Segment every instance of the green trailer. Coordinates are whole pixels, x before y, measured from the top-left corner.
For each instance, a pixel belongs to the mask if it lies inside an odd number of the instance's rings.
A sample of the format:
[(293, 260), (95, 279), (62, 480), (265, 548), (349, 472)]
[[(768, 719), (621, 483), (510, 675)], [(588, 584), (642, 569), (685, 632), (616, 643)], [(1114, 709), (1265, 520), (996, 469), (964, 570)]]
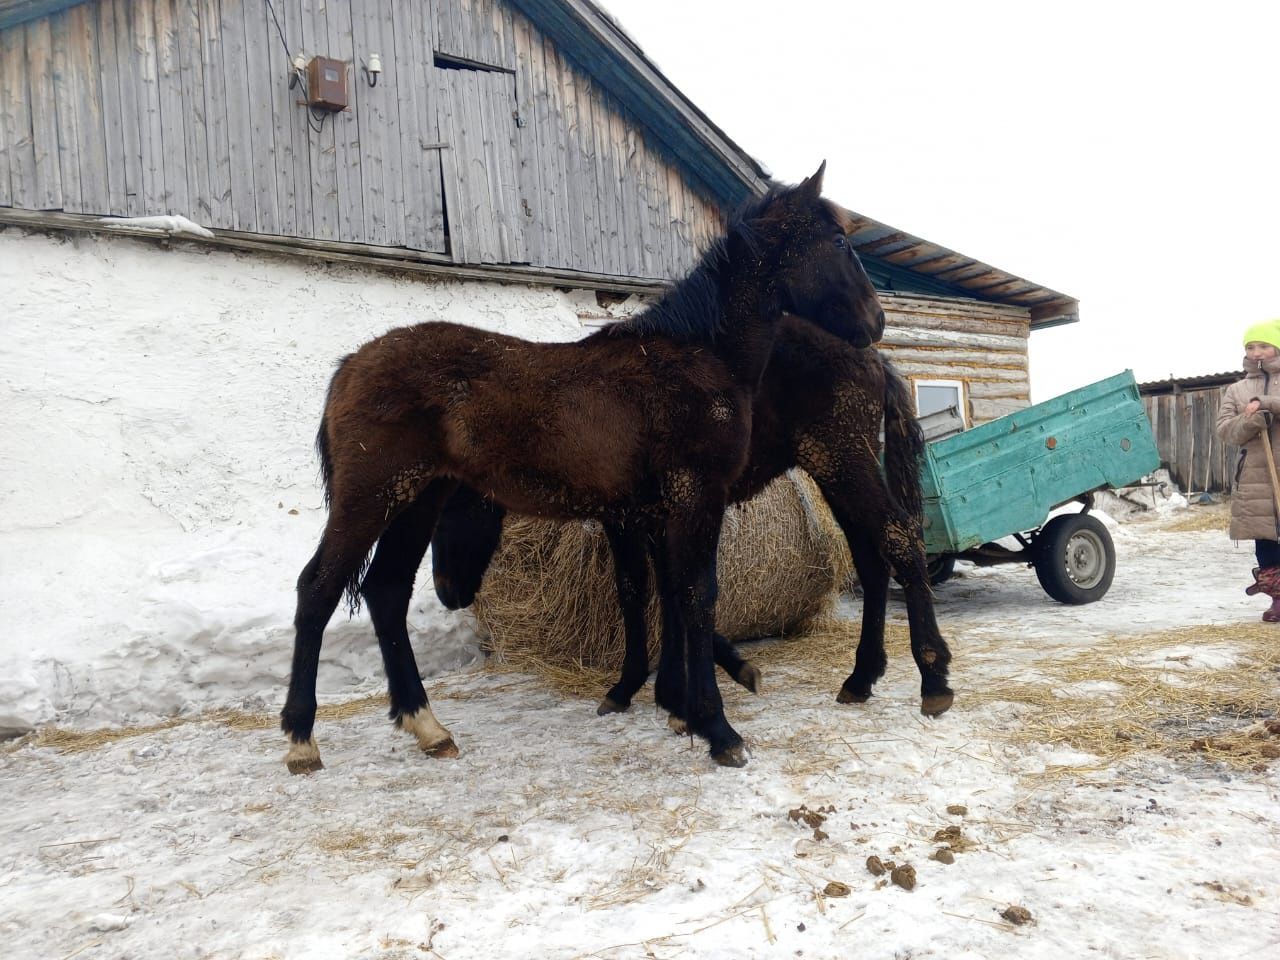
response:
[[(1115, 568), (1114, 544), (1104, 525), (1090, 513), (1095, 491), (1131, 485), (1158, 467), (1160, 462), (1151, 428), (1131, 370), (926, 445), (921, 474), (925, 542), (934, 582), (945, 580), (958, 557), (984, 565), (1019, 562), (1031, 565), (1047, 594), (1061, 602), (1077, 604), (1099, 600), (1110, 588)], [(1083, 511), (1048, 517), (1052, 511), (1073, 501), (1084, 502)], [(1020, 545), (1016, 548), (995, 542), (1011, 537)]]

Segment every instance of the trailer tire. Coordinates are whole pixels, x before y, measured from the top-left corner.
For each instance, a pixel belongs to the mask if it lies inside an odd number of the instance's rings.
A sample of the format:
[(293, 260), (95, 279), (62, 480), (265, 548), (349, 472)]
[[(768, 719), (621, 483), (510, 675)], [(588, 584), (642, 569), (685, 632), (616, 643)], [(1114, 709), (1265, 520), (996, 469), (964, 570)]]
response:
[(955, 556), (948, 554), (928, 557), (926, 569), (931, 586), (936, 586), (948, 580), (953, 575), (955, 567)]
[(1034, 565), (1038, 580), (1050, 597), (1065, 604), (1082, 604), (1094, 602), (1106, 594), (1113, 581), (1116, 560), (1113, 541), (1105, 526), (1096, 518), (1086, 513), (1059, 515), (1048, 522), (1036, 537), (1036, 554)]

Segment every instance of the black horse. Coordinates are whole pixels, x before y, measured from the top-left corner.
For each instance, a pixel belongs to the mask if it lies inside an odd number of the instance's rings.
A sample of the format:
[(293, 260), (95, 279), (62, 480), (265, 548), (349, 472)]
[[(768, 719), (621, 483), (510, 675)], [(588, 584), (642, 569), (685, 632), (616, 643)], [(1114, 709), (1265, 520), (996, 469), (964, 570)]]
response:
[(744, 765), (742, 741), (725, 717), (711, 657), (718, 535), (729, 491), (747, 464), (754, 400), (784, 311), (804, 316), (857, 346), (871, 344), (883, 332), (884, 312), (846, 236), (852, 215), (820, 197), (823, 168), (796, 188), (775, 188), (732, 220), (726, 234), (667, 296), (637, 317), (572, 343), (532, 343), (450, 323), (430, 323), (390, 331), (343, 360), (331, 381), (317, 440), (329, 512), (319, 547), (299, 577), (294, 656), (282, 726), (292, 742), (286, 761), (292, 772), (317, 769), (321, 762), (313, 735), (316, 679), (323, 630), (346, 589), (353, 606), (367, 601), (388, 676), (392, 717), (429, 755), (455, 755), (458, 748), (432, 714), (410, 647), (405, 621), (415, 575), (444, 502), (461, 482), (515, 512), (558, 519), (591, 518), (653, 542), (674, 668), (659, 693), (662, 704), (708, 742), (717, 763)]
[[(876, 350), (854, 348), (803, 320), (788, 317), (782, 324), (755, 404), (749, 464), (730, 491), (731, 502), (744, 502), (793, 465), (806, 469), (818, 484), (846, 537), (864, 593), (863, 616), (854, 669), (839, 690), (839, 702), (865, 702), (885, 668), (884, 629), (890, 566), (905, 590), (912, 652), (921, 676), (921, 712), (929, 716), (944, 713), (954, 700), (946, 681), (951, 654), (937, 627), (922, 540), (919, 462), (923, 441), (906, 384)], [(447, 608), (457, 609), (471, 604), (500, 539), (503, 508), (468, 488), (461, 486), (444, 506), (431, 543), (436, 593)], [(647, 595), (647, 545), (634, 530), (607, 524), (627, 644), (621, 678), (608, 692), (597, 711), (602, 714), (626, 709), (649, 673), (644, 612)], [(714, 661), (743, 686), (756, 690), (760, 673), (723, 637), (715, 635)], [(665, 643), (658, 678), (679, 667)], [(877, 455), (882, 420), (885, 434), (883, 474)]]

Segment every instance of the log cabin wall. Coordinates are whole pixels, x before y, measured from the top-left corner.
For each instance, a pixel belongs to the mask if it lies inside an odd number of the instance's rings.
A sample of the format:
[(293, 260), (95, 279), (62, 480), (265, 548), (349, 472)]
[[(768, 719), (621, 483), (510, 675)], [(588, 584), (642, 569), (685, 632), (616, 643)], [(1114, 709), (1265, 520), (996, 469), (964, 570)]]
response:
[(886, 310), (887, 324), (881, 347), (899, 372), (914, 382), (924, 380), (953, 380), (963, 384), (968, 422), (972, 426), (1030, 406), (1028, 348), (1031, 320), (1028, 309), (961, 299), (881, 293), (880, 298)]
[[(217, 230), (375, 248), (400, 248), (459, 264), (521, 264), (611, 277), (673, 279), (694, 263), (699, 244), (720, 231), (720, 214), (702, 186), (671, 163), (654, 137), (518, 11), (499, 0), (95, 0), (0, 30), (0, 207), (110, 216), (180, 214)], [(349, 62), (349, 110), (323, 114), (309, 111), (289, 82), (292, 55), (332, 57)], [(383, 67), (374, 87), (362, 69), (375, 52)]]

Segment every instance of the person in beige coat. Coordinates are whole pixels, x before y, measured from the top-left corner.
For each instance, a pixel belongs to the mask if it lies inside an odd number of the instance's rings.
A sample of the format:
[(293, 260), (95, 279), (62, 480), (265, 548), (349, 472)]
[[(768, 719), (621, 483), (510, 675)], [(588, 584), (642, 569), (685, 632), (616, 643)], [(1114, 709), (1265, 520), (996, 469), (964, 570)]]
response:
[(1280, 451), (1280, 318), (1251, 326), (1245, 333), (1245, 378), (1228, 388), (1219, 409), (1216, 424), (1217, 433), (1226, 443), (1240, 447), (1239, 460), (1236, 467), (1229, 534), (1233, 539), (1254, 539), (1257, 564), (1253, 571), (1255, 582), (1244, 591), (1251, 595), (1261, 592), (1272, 598), (1272, 605), (1261, 617), (1268, 622), (1280, 622), (1280, 521), (1277, 516), (1276, 497), (1264, 434), (1269, 438), (1272, 452)]

